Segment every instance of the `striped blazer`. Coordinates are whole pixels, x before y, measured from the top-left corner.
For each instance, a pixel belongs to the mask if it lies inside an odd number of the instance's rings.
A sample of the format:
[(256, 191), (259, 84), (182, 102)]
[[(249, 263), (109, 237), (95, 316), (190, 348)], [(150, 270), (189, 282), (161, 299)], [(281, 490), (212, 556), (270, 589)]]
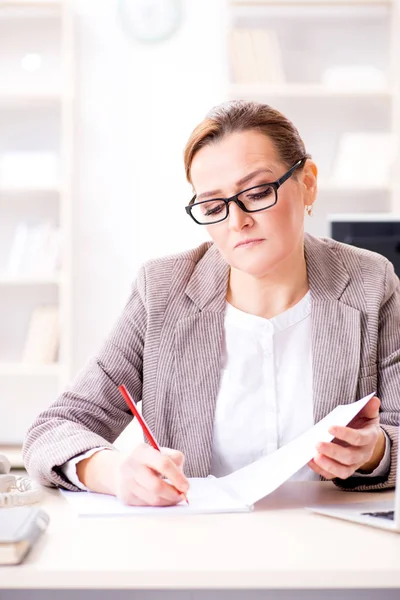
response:
[[(150, 261), (141, 269), (123, 313), (97, 355), (50, 407), (39, 415), (28, 431), (23, 451), (26, 468), (30, 474), (44, 484), (76, 489), (62, 474), (60, 466), (71, 458), (93, 447), (110, 446), (132, 418), (115, 384), (125, 383), (135, 399), (142, 402), (143, 413), (161, 445), (181, 450), (185, 456), (185, 474), (190, 477), (203, 477), (209, 475), (215, 405), (219, 388), (221, 350), (224, 333), (224, 318), (229, 267), (213, 244), (209, 242), (181, 254)], [(383, 256), (327, 239), (319, 239), (306, 234), (304, 244), (311, 299), (314, 419), (318, 421), (339, 404), (350, 403), (376, 390), (381, 400), (381, 423), (391, 440), (391, 468), (388, 477), (367, 479), (355, 478), (335, 482), (342, 487), (362, 490), (392, 487), (395, 481), (400, 400), (400, 286), (391, 264)]]

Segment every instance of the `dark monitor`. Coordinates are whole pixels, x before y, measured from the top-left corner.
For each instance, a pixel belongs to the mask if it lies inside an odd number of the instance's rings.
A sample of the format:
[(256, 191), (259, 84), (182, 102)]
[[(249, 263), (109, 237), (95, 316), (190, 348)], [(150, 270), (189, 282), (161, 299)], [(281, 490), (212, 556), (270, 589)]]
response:
[(336, 240), (362, 248), (376, 252), (384, 256), (393, 263), (397, 275), (400, 276), (400, 216), (398, 220), (361, 220), (331, 220), (331, 237)]

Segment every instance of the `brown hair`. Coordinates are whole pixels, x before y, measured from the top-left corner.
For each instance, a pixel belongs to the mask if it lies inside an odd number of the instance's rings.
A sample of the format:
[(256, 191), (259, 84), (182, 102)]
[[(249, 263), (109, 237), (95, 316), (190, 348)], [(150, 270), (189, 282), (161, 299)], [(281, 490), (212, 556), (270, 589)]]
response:
[(303, 157), (311, 158), (306, 152), (304, 143), (293, 123), (280, 112), (266, 104), (252, 101), (240, 100), (236, 100), (218, 105), (209, 112), (204, 119), (193, 131), (185, 147), (184, 154), (184, 163), (187, 180), (191, 183), (190, 169), (194, 156), (202, 147), (220, 140), (227, 135), (236, 132), (251, 130), (257, 130), (266, 135), (272, 140), (281, 159), (289, 168)]

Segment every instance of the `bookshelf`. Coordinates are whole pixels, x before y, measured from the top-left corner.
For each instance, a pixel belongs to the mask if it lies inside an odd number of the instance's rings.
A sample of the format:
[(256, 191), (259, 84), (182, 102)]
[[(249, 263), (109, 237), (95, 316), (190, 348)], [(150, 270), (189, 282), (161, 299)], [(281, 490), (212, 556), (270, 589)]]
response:
[[(229, 97), (249, 99), (265, 102), (280, 110), (294, 122), (319, 168), (319, 191), (313, 217), (305, 220), (306, 230), (315, 235), (329, 235), (329, 215), (336, 212), (355, 213), (398, 212), (400, 208), (400, 0), (230, 0), (228, 52), (229, 62)], [(357, 144), (360, 149), (358, 158), (354, 154)], [(361, 154), (365, 160), (364, 172), (361, 163)], [(375, 167), (380, 175), (371, 176)]]
[(55, 285), (59, 285), (61, 280), (58, 276), (50, 277), (38, 277), (16, 276), (0, 276), (0, 286), (32, 286)]
[[(21, 466), (20, 448), (27, 428), (38, 413), (52, 402), (69, 379), (71, 362), (72, 204), (71, 200), (74, 115), (74, 29), (71, 9), (67, 0), (0, 0), (0, 416), (0, 452), (9, 453), (13, 466)], [(50, 342), (53, 352), (42, 352)]]

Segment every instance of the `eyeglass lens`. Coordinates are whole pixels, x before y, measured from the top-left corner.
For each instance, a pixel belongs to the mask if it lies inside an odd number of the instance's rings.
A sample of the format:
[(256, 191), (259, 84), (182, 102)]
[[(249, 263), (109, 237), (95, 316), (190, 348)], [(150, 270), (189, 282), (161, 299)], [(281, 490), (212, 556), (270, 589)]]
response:
[[(276, 193), (273, 186), (266, 184), (265, 185), (257, 186), (238, 195), (237, 198), (245, 207), (247, 211), (252, 212), (268, 208), (274, 205), (276, 200)], [(193, 216), (199, 223), (211, 223), (225, 219), (228, 214), (228, 203), (219, 199), (215, 199), (192, 204), (191, 211)]]

